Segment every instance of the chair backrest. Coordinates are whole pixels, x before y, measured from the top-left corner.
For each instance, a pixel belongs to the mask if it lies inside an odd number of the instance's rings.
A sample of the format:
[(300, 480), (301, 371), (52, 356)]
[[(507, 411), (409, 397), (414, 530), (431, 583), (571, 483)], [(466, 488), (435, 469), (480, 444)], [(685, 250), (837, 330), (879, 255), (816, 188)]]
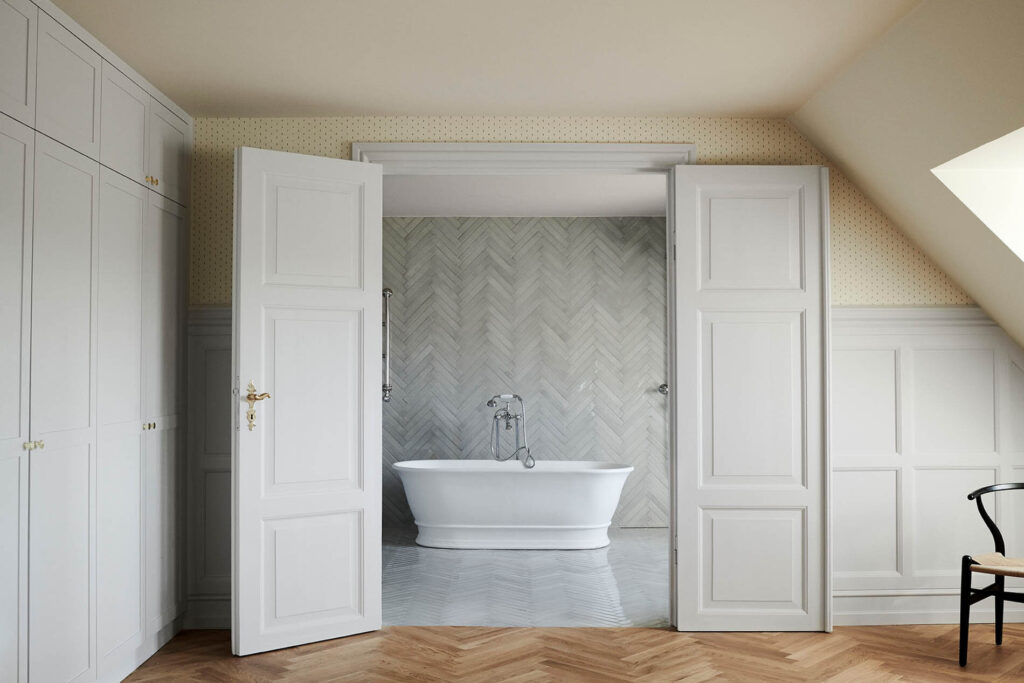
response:
[(989, 493), (1010, 490), (1024, 489), (1024, 483), (1005, 483), (987, 486), (980, 488), (967, 495), (968, 500), (976, 500), (977, 506), (980, 514), (984, 522), (992, 534), (995, 542), (995, 551), (1005, 555), (1005, 544), (1002, 536), (998, 528), (992, 519), (988, 514), (982, 502), (982, 496)]

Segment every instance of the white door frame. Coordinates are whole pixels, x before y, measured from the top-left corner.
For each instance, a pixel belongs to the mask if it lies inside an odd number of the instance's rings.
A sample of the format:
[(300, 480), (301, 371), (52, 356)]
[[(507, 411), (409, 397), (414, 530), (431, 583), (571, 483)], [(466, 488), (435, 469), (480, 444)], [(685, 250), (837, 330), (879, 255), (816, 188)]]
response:
[[(669, 384), (674, 386), (677, 374), (675, 359), (675, 276), (672, 180), (674, 166), (696, 164), (696, 146), (691, 144), (436, 143), (352, 143), (352, 160), (382, 164), (384, 175), (466, 175), (541, 176), (567, 174), (658, 174), (664, 176), (667, 190), (667, 303), (668, 307), (667, 336), (669, 366), (666, 370)], [(829, 444), (829, 426), (827, 419), (823, 436), (825, 484), (825, 583), (826, 631), (832, 631), (831, 458)], [(669, 393), (670, 535), (673, 541), (668, 560), (674, 563), (677, 533), (676, 525), (677, 461), (675, 391)], [(827, 228), (822, 236), (823, 273), (825, 292), (822, 315), (824, 338), (823, 358), (825, 366), (824, 400), (828, 403), (830, 366), (828, 271), (829, 253)], [(670, 572), (670, 615), (672, 624), (676, 624), (676, 571)], [(828, 219), (828, 195), (824, 199), (824, 219)]]

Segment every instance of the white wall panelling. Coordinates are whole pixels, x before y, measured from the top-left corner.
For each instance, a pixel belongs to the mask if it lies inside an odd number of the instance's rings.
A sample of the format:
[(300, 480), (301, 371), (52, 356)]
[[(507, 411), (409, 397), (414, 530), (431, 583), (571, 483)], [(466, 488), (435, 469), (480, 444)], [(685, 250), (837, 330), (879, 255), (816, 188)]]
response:
[(229, 308), (196, 309), (190, 313), (188, 329), (188, 540), (188, 606), (186, 626), (190, 628), (226, 628), (230, 626), (230, 583), (231, 579), (230, 516), (231, 494), (230, 465), (231, 435), (231, 316)]
[[(192, 120), (47, 0), (0, 0), (0, 314), (0, 547), (0, 679), (14, 681), (121, 680), (179, 629), (184, 596), (183, 452), (185, 208), (163, 197), (145, 179), (150, 146), (158, 147), (172, 179), (163, 190), (183, 202)], [(147, 135), (153, 110), (174, 129), (154, 143)]]
[[(979, 486), (1024, 479), (1024, 443), (1020, 438), (1020, 412), (1024, 407), (1024, 351), (980, 311), (973, 308), (906, 309), (840, 309), (833, 309), (833, 455), (836, 624), (954, 622), (956, 618), (960, 557), (964, 554), (992, 551), (992, 539), (966, 494)], [(1024, 525), (1017, 521), (1024, 508), (1024, 498), (1007, 492), (986, 503), (1006, 536), (1008, 555), (1024, 555)], [(1024, 620), (1024, 609), (1007, 606), (1007, 619)], [(974, 616), (979, 620), (991, 620), (991, 609), (982, 605)]]

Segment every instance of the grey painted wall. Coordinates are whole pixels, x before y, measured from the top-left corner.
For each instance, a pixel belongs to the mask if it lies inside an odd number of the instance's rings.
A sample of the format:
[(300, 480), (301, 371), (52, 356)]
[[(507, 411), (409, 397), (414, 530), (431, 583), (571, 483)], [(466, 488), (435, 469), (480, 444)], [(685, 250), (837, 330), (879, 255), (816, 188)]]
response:
[(384, 407), (384, 524), (406, 524), (412, 519), (400, 484), (389, 464), (403, 460), (438, 458), (489, 458), (490, 409), (484, 404), (492, 394), (514, 391), (527, 400), (530, 444), (536, 459), (623, 461), (636, 467), (626, 484), (615, 522), (622, 526), (666, 526), (668, 520), (667, 401), (655, 388), (666, 379), (665, 220), (660, 218), (386, 218), (384, 224), (384, 286), (392, 288), (392, 379), (395, 399)]

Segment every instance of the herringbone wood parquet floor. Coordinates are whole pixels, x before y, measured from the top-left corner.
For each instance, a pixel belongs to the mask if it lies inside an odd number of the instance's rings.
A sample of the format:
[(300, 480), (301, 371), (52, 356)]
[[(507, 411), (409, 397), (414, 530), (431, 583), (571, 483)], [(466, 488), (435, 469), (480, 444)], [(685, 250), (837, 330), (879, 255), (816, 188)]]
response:
[(832, 633), (719, 633), (693, 634), (653, 629), (510, 628), (471, 627), (389, 627), (377, 632), (242, 658), (231, 657), (227, 631), (193, 631), (181, 633), (130, 677), (128, 681), (417, 681), (423, 683), (458, 681), (490, 682), (501, 681), (883, 681), (1024, 680), (1024, 625), (1007, 625), (1002, 647), (994, 646), (991, 625), (973, 625), (969, 666), (962, 670), (956, 665), (957, 627), (947, 625), (843, 627)]

